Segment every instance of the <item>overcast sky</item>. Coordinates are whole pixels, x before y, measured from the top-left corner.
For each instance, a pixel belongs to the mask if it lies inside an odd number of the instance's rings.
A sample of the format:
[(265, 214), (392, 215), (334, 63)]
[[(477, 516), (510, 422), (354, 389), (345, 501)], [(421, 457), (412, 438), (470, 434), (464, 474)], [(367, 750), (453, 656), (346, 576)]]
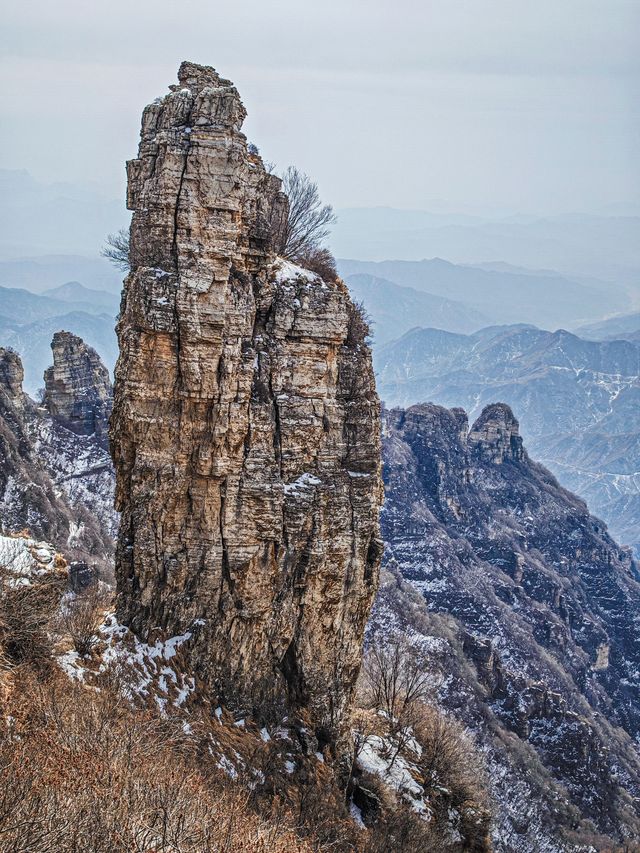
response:
[(97, 182), (113, 196), (124, 193), (124, 160), (135, 155), (142, 106), (167, 90), (183, 58), (211, 65), (235, 82), (250, 113), (244, 129), (265, 157), (282, 167), (293, 162), (318, 179), (324, 196), (337, 207), (386, 205), (429, 209), (441, 198), (461, 209), (496, 208), (538, 213), (596, 209), (638, 201), (640, 194), (638, 82), (640, 78), (640, 0), (318, 0), (226, 1), (202, 0), (31, 0), (5, 4), (0, 38), (3, 83), (0, 92), (2, 139), (0, 167), (29, 169), (40, 180)]

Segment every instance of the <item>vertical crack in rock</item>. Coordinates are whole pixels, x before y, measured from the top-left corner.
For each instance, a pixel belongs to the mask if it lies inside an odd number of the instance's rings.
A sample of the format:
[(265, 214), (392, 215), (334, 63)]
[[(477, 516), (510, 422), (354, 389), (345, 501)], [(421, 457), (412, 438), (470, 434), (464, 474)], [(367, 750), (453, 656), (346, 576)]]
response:
[(144, 110), (138, 157), (128, 163), (128, 205), (131, 210), (131, 272), (126, 280), (118, 332), (120, 347), (111, 430), (112, 450), (117, 476), (117, 505), (123, 516), (116, 561), (119, 617), (144, 638), (158, 625), (177, 635), (198, 626), (186, 650), (206, 686), (233, 702), (287, 701), (293, 708), (305, 708), (325, 743), (338, 737), (360, 665), (364, 630), (377, 585), (381, 550), (378, 516), (381, 499), (379, 409), (368, 346), (349, 333), (354, 309), (343, 282), (326, 280), (273, 256), (269, 248), (269, 223), (284, 221), (288, 204), (279, 179), (267, 173), (260, 157), (249, 149), (241, 128), (246, 113), (236, 89), (211, 68), (183, 62), (179, 70), (179, 84)]

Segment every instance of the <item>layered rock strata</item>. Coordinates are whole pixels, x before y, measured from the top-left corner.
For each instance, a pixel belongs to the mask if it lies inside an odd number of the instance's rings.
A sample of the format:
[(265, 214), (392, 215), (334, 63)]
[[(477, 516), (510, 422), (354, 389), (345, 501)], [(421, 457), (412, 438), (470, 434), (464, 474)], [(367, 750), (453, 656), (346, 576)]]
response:
[(182, 63), (178, 85), (144, 110), (138, 158), (128, 163), (128, 206), (132, 209), (131, 272), (126, 280), (118, 329), (121, 353), (117, 366), (111, 436), (117, 479), (117, 507), (123, 512), (116, 559), (119, 617), (144, 638), (158, 627), (167, 633), (192, 635), (186, 649), (199, 676), (224, 699), (260, 704), (271, 699), (309, 710), (317, 732), (330, 740), (346, 709), (359, 668), (364, 629), (377, 584), (381, 547), (377, 517), (381, 496), (378, 402), (368, 346), (352, 331), (359, 326), (346, 287), (274, 258), (270, 250), (271, 235), (287, 211), (287, 200), (240, 130), (246, 112), (235, 88), (211, 68)]
[(0, 348), (0, 389), (9, 396), (12, 400), (17, 401), (21, 400), (23, 393), (22, 385), (24, 377), (24, 369), (19, 355), (11, 349), (4, 348)]
[(108, 371), (93, 348), (89, 346), (79, 337), (70, 332), (60, 331), (55, 333), (52, 341), (53, 365), (46, 370), (44, 375), (45, 389), (43, 403), (53, 418), (64, 427), (79, 435), (95, 435), (97, 442), (103, 449), (108, 449), (108, 424), (113, 402), (112, 386)]

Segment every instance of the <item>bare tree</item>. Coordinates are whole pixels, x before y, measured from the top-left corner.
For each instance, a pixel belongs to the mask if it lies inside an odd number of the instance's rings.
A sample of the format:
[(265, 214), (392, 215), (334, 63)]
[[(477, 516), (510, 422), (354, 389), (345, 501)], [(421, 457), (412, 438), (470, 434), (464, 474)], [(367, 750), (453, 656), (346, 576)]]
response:
[(108, 235), (104, 245), (101, 250), (101, 256), (107, 259), (117, 268), (125, 272), (130, 271), (130, 240), (128, 228), (122, 228), (116, 232)]
[(284, 173), (282, 187), (289, 200), (289, 207), (287, 220), (278, 237), (276, 251), (285, 258), (296, 261), (317, 253), (330, 232), (330, 227), (337, 219), (330, 204), (322, 204), (317, 185), (310, 177), (293, 166), (289, 166)]
[(368, 651), (364, 661), (363, 675), (368, 705), (383, 711), (388, 720), (392, 731), (405, 727), (409, 722), (413, 708), (428, 697), (432, 689), (432, 673), (426, 668), (423, 659), (404, 637), (398, 637), (386, 643), (376, 643)]

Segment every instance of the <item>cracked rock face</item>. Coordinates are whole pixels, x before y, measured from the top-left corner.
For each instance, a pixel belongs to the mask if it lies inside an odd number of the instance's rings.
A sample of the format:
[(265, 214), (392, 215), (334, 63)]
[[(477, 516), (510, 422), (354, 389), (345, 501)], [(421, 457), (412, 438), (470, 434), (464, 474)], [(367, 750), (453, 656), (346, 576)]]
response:
[(116, 563), (120, 618), (143, 637), (157, 627), (174, 634), (191, 633), (186, 649), (199, 676), (224, 699), (260, 703), (273, 698), (310, 711), (316, 730), (331, 740), (345, 712), (360, 664), (363, 633), (377, 584), (381, 548), (378, 519), (381, 492), (378, 402), (368, 346), (350, 334), (354, 309), (342, 281), (327, 282), (272, 255), (269, 250), (270, 229), (287, 211), (278, 178), (268, 174), (239, 131), (246, 113), (235, 88), (212, 69), (183, 62), (177, 86), (144, 110), (138, 159), (128, 162), (128, 203), (133, 212), (131, 232), (132, 271), (126, 280), (118, 332), (121, 352), (117, 367), (111, 435), (117, 478), (117, 506), (122, 516)]
[(78, 435), (87, 436), (94, 434), (98, 443), (103, 449), (108, 450), (108, 422), (111, 411), (113, 394), (109, 373), (96, 352), (79, 337), (69, 332), (61, 331), (55, 333), (52, 341), (53, 365), (46, 370), (44, 376), (45, 386), (44, 405), (56, 422)]
[(523, 440), (519, 433), (519, 424), (508, 405), (501, 403), (497, 403), (486, 407), (474, 424), (469, 435), (469, 441), (472, 453), (487, 462), (501, 464), (505, 461), (517, 462), (524, 460)]

